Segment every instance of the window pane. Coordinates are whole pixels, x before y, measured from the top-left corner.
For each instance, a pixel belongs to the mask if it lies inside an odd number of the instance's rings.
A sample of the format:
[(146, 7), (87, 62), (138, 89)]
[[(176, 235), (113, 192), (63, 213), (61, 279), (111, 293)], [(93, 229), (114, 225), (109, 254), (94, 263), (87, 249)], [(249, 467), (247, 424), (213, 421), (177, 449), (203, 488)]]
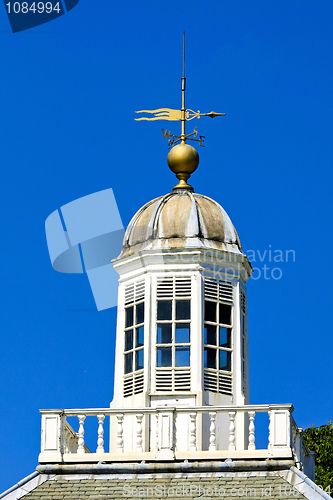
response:
[(176, 347), (175, 352), (175, 366), (179, 367), (182, 366), (190, 366), (190, 347)]
[(190, 318), (190, 300), (177, 300), (176, 303), (176, 320), (189, 320)]
[(136, 342), (135, 346), (138, 347), (143, 346), (144, 344), (144, 327), (142, 326), (138, 328), (136, 328)]
[(226, 304), (219, 304), (219, 323), (225, 324), (227, 325), (231, 325), (231, 306)]
[(130, 330), (125, 332), (125, 351), (129, 351), (129, 350), (133, 349), (133, 330)]
[(136, 324), (139, 324), (144, 322), (144, 303), (139, 303), (141, 304), (137, 304), (136, 309)]
[(212, 325), (209, 325), (205, 324), (204, 333), (204, 343), (207, 344), (216, 345), (216, 326)]
[(210, 348), (205, 348), (204, 353), (204, 367), (207, 368), (216, 368), (216, 349)]
[(217, 304), (215, 302), (205, 301), (205, 321), (217, 322), (216, 321), (216, 308)]
[(132, 370), (133, 362), (133, 354), (132, 352), (130, 353), (125, 355), (125, 374), (130, 373), (134, 370)]
[(219, 353), (219, 369), (221, 370), (225, 370), (230, 371), (231, 369), (231, 353), (226, 351), (220, 350)]
[(172, 348), (170, 347), (163, 347), (161, 348), (157, 348), (157, 366), (160, 367), (166, 367), (171, 366), (172, 362)]
[(180, 324), (176, 324), (175, 333), (175, 342), (178, 343), (189, 343), (190, 341), (190, 324), (186, 323), (178, 323)]
[(144, 367), (144, 350), (142, 349), (138, 350), (140, 351), (136, 351), (135, 356), (135, 369), (138, 370), (145, 368)]
[(172, 341), (172, 325), (170, 324), (158, 324), (157, 327), (157, 343), (160, 344), (167, 343), (171, 343)]
[(157, 319), (160, 320), (171, 320), (172, 318), (172, 301), (170, 300), (166, 301), (158, 301), (157, 312)]
[(126, 327), (134, 326), (133, 325), (133, 306), (130, 307), (125, 309), (126, 317), (125, 323)]
[(231, 329), (223, 327), (219, 327), (219, 346), (222, 347), (231, 347)]

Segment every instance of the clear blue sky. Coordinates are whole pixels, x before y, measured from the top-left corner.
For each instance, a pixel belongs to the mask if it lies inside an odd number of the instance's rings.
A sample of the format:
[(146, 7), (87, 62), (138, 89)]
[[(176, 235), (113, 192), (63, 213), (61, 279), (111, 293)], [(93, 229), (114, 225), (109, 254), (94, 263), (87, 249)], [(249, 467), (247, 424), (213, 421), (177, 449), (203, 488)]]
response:
[[(187, 106), (195, 110), (227, 112), (227, 117), (197, 121), (200, 133), (206, 136), (206, 148), (200, 148), (200, 167), (191, 179), (195, 190), (220, 202), (229, 214), (240, 235), (244, 250), (253, 250), (258, 258), (253, 267), (281, 267), (281, 280), (259, 278), (248, 282), (251, 403), (293, 403), (298, 426), (323, 425), (333, 416), (332, 371), (332, 295), (330, 257), (332, 246), (332, 221), (333, 9), (332, 1), (285, 0), (145, 1), (81, 0), (73, 10), (57, 20), (25, 32), (12, 35), (4, 6), (0, 8), (1, 112), (1, 283), (0, 492), (35, 470), (40, 444), (40, 408), (107, 407), (112, 400), (116, 309), (97, 313), (86, 276), (57, 274), (50, 265), (43, 225), (48, 215), (63, 204), (102, 189), (113, 188), (124, 225), (142, 204), (170, 191), (176, 180), (166, 166), (167, 145), (159, 129), (166, 123), (134, 122), (134, 110), (180, 106), (181, 49), (183, 28), (187, 34)], [(295, 250), (295, 262), (258, 262), (259, 254), (269, 250)], [(178, 124), (172, 124), (172, 130), (178, 133)]]

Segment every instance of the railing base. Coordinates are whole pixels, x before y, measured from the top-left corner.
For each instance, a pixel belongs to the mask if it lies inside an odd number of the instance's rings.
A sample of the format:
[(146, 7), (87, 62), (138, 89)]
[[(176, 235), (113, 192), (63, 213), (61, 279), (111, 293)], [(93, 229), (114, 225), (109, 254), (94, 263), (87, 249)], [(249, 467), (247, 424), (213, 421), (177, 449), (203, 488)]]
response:
[(262, 459), (260, 460), (231, 460), (227, 462), (219, 460), (196, 461), (196, 460), (191, 461), (158, 462), (154, 461), (150, 462), (143, 461), (139, 462), (106, 463), (92, 464), (87, 463), (81, 464), (57, 464), (39, 465), (36, 470), (41, 473), (46, 474), (97, 474), (111, 474), (109, 476), (123, 474), (147, 474), (176, 472), (185, 474), (192, 473), (199, 473), (249, 471), (288, 470), (296, 463), (292, 460), (284, 459), (279, 460), (275, 459)]
[(91, 453), (81, 454), (73, 453), (57, 454), (41, 453), (39, 456), (39, 463), (44, 464), (61, 463), (65, 464), (94, 463), (102, 462), (113, 463), (138, 461), (136, 462), (147, 461), (157, 462), (183, 460), (218, 460), (235, 459), (239, 460), (243, 459), (247, 460), (270, 459), (292, 459), (292, 453), (290, 448), (285, 450), (277, 449), (271, 451), (265, 450), (244, 450), (238, 451), (222, 450), (214, 451), (164, 452), (117, 453)]

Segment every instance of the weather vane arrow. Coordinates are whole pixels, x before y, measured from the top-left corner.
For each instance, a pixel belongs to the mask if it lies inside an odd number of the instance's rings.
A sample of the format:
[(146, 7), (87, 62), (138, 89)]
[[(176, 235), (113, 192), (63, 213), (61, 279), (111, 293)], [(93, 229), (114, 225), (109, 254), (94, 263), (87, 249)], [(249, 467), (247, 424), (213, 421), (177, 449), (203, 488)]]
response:
[(204, 147), (203, 142), (204, 136), (199, 136), (199, 139), (195, 139), (198, 135), (197, 127), (194, 127), (194, 131), (190, 134), (186, 135), (185, 130), (185, 123), (196, 118), (207, 116), (213, 118), (220, 116), (225, 116), (225, 113), (219, 113), (212, 111), (208, 113), (202, 113), (199, 111), (196, 112), (190, 109), (185, 109), (185, 92), (186, 88), (185, 67), (185, 30), (183, 36), (183, 76), (181, 80), (182, 102), (182, 108), (178, 110), (167, 108), (162, 108), (151, 110), (144, 110), (136, 111), (136, 113), (144, 113), (147, 115), (154, 115), (152, 116), (143, 116), (139, 118), (135, 118), (135, 121), (155, 121), (159, 120), (174, 121), (181, 121), (181, 136), (172, 135), (170, 131), (165, 131), (162, 129), (163, 138), (167, 137), (169, 144), (173, 146), (179, 142), (184, 143), (188, 140), (199, 142), (199, 145)]
[[(163, 120), (172, 121), (182, 121), (182, 110), (176, 110), (168, 108), (160, 108), (153, 110), (144, 110), (136, 111), (136, 113), (142, 113), (153, 114), (153, 117), (145, 117), (135, 118), (135, 121), (140, 121), (144, 120), (149, 121)], [(206, 113), (202, 113), (199, 111), (196, 112), (189, 109), (185, 111), (185, 120), (189, 121), (195, 118), (199, 118), (203, 116), (207, 116), (213, 118), (220, 116), (225, 116), (225, 113), (217, 113), (213, 111)]]

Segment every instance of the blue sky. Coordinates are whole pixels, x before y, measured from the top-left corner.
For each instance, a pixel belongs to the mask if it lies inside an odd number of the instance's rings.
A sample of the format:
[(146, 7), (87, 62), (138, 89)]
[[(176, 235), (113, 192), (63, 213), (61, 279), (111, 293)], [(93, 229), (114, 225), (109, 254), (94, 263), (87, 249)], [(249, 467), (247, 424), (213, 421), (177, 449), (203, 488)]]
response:
[[(96, 2), (81, 0), (72, 11), (54, 21), (29, 31), (12, 34), (4, 7), (0, 9), (1, 97), (1, 255), (1, 283), (0, 492), (35, 470), (40, 444), (40, 408), (107, 407), (112, 400), (116, 309), (97, 312), (86, 276), (57, 274), (50, 265), (43, 225), (48, 215), (65, 203), (112, 186), (124, 225), (145, 202), (170, 191), (176, 180), (166, 165), (167, 145), (159, 129), (167, 123), (134, 122), (134, 110), (180, 106), (181, 46), (184, 27), (187, 39), (187, 107), (197, 110), (226, 112), (226, 118), (198, 120), (199, 133), (206, 136), (206, 148), (200, 148), (200, 165), (191, 182), (196, 191), (219, 201), (229, 214), (241, 238), (244, 250), (253, 250), (261, 277), (248, 283), (251, 403), (294, 403), (296, 422), (302, 427), (325, 424), (333, 416), (332, 371), (332, 289), (329, 263), (332, 244), (332, 171), (333, 5), (331, 1), (285, 0), (240, 0), (164, 2), (100, 0)], [(294, 251), (296, 257), (288, 262), (269, 262), (269, 250)], [(282, 269), (282, 279), (263, 278), (263, 266)], [(172, 124), (171, 131), (179, 132), (179, 124)]]

